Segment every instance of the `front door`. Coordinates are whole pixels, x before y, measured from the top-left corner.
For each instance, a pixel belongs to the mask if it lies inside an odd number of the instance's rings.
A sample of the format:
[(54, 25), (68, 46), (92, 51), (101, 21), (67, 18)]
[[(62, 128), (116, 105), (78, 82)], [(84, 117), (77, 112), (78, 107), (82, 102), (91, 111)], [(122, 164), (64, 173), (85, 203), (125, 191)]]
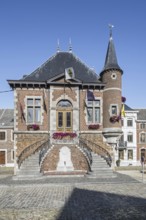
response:
[(62, 132), (72, 132), (73, 122), (72, 124), (73, 120), (72, 116), (73, 108), (72, 103), (68, 100), (62, 99), (64, 100), (60, 100), (57, 105), (56, 114), (57, 112), (56, 119), (57, 117), (56, 126), (56, 130)]
[(57, 114), (57, 129), (58, 131), (67, 132), (71, 132), (72, 130), (72, 111), (66, 110), (59, 111), (58, 109)]

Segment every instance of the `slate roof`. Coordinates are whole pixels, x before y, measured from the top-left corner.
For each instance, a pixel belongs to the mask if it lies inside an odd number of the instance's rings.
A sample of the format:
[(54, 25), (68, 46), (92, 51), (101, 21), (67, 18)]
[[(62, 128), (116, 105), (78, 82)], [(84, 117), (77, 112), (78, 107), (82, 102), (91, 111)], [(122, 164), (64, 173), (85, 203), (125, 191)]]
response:
[(137, 120), (146, 120), (146, 109), (134, 109), (138, 111), (139, 111), (137, 115)]
[(125, 107), (125, 111), (137, 111), (133, 109), (132, 108), (125, 104), (124, 103)]
[(59, 52), (57, 53), (49, 59), (43, 64), (29, 75), (26, 76), (21, 79), (21, 81), (26, 81), (41, 82), (45, 82), (54, 77), (55, 77), (60, 74), (65, 73), (65, 69), (68, 68), (73, 67), (75, 75), (75, 78), (81, 81), (82, 82), (91, 83), (89, 82), (100, 83), (102, 82), (99, 80), (99, 76), (91, 69), (88, 67), (76, 57), (73, 53), (67, 52)]
[(13, 128), (14, 124), (14, 110), (12, 109), (0, 109), (0, 128), (7, 126), (12, 126)]
[(119, 65), (118, 64), (116, 53), (114, 45), (113, 39), (111, 36), (108, 44), (108, 48), (107, 50), (106, 57), (104, 67), (101, 73), (102, 75), (103, 71), (104, 71), (112, 69), (116, 69), (121, 71), (122, 72), (123, 72)]

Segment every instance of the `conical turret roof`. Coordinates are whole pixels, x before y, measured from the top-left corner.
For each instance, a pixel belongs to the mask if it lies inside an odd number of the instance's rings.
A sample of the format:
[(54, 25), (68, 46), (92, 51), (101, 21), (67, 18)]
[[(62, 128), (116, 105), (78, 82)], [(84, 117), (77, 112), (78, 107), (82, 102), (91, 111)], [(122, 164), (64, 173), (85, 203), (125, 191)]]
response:
[(107, 50), (105, 62), (104, 67), (101, 73), (101, 75), (104, 71), (112, 69), (121, 70), (119, 71), (123, 72), (119, 65), (118, 64), (116, 53), (113, 40), (112, 36), (110, 36), (110, 37)]

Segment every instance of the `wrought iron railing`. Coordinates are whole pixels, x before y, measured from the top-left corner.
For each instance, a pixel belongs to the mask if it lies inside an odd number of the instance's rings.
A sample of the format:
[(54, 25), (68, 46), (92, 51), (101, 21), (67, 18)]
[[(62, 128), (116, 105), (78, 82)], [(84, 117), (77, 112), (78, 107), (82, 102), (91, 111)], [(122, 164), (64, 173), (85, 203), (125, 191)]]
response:
[(22, 151), (20, 155), (19, 154), (17, 161), (19, 169), (23, 161), (31, 155), (35, 153), (37, 151), (44, 147), (44, 145), (47, 145), (49, 141), (49, 138), (45, 139), (44, 139), (36, 142), (30, 145)]
[(47, 145), (42, 146), (42, 147), (39, 154), (39, 163), (40, 165), (43, 160), (47, 152), (50, 148), (50, 140), (49, 140)]
[(110, 167), (112, 163), (112, 157), (110, 153), (107, 151), (109, 150), (107, 150), (101, 146), (97, 144), (92, 141), (88, 140), (84, 138), (83, 140), (83, 138), (79, 138), (79, 143), (85, 146), (88, 150), (98, 154), (99, 155), (106, 160), (107, 163)]

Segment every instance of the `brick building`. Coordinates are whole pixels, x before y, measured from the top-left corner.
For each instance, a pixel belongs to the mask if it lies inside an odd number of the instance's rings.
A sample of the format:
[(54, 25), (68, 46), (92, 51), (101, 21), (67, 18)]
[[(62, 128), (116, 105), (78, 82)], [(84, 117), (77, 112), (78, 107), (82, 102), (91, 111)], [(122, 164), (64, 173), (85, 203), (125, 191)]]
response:
[(73, 54), (71, 47), (67, 53), (59, 51), (33, 72), (29, 75), (25, 75), (21, 80), (8, 80), (9, 85), (14, 91), (14, 106), (15, 160), (15, 174), (19, 176), (27, 174), (39, 175), (39, 171), (43, 174), (84, 174), (94, 170), (96, 174), (98, 172), (93, 165), (99, 155), (113, 170), (115, 165), (115, 150), (118, 140), (122, 133), (120, 118), (121, 107), (122, 103), (121, 98), (122, 69), (118, 65), (112, 34), (110, 35), (105, 62), (103, 70), (98, 75)]
[(13, 135), (14, 127), (14, 110), (12, 109), (0, 109), (0, 166), (4, 166), (9, 167), (14, 166), (14, 133)]
[(137, 109), (138, 112), (137, 117), (137, 160), (139, 160), (140, 161), (142, 156), (144, 156), (146, 160), (146, 109)]

